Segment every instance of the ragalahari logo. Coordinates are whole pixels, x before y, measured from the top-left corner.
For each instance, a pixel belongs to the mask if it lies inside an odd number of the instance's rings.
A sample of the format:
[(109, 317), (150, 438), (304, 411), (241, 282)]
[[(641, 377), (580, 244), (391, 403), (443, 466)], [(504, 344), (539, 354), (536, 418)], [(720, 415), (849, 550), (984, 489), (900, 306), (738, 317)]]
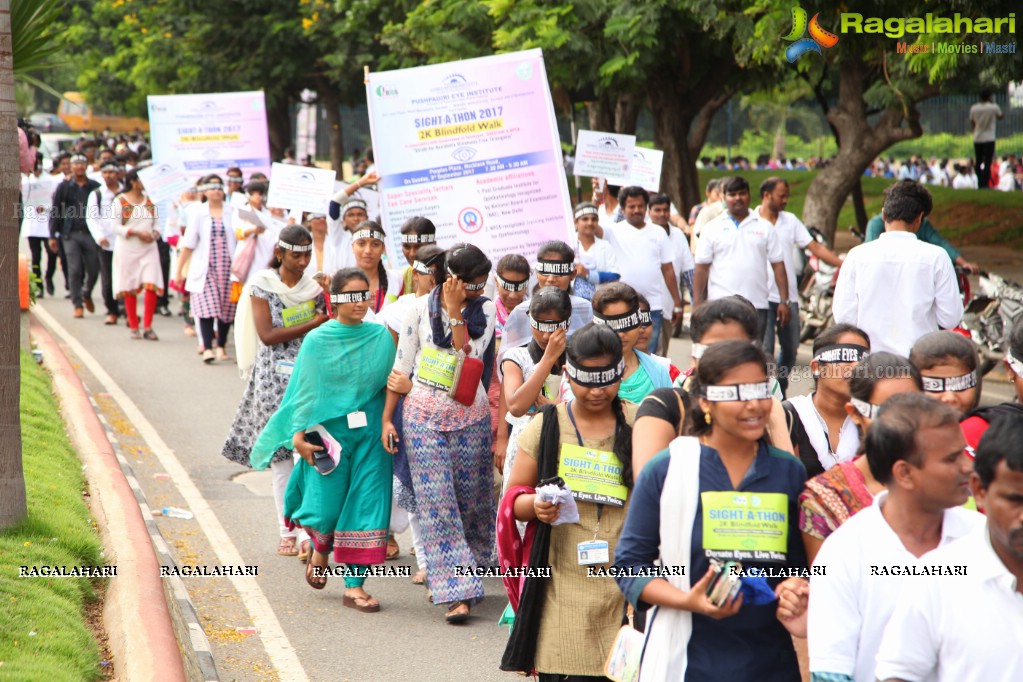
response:
[[(782, 39), (795, 42), (786, 49), (786, 57), (790, 63), (794, 63), (804, 54), (811, 51), (823, 55), (822, 48), (831, 48), (839, 41), (838, 36), (822, 28), (819, 23), (819, 13), (814, 15), (808, 24), (806, 11), (797, 6), (792, 8), (792, 28), (790, 33)], [(804, 38), (804, 33), (808, 30), (810, 38)]]

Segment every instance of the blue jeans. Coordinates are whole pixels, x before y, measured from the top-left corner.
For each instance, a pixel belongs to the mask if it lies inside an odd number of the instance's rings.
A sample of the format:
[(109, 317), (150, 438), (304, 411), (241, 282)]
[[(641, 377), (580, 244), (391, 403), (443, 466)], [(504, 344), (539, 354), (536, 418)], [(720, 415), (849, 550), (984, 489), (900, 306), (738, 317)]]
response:
[[(779, 304), (771, 302), (769, 306), (767, 323), (764, 329), (763, 348), (768, 357), (777, 363), (777, 377), (783, 393), (787, 390), (789, 376), (795, 363), (798, 346), (800, 329), (799, 306), (795, 303), (790, 304), (790, 322), (783, 328), (777, 320), (777, 311)], [(776, 358), (774, 353), (776, 330), (780, 347), (780, 351)]]
[(663, 310), (651, 310), (650, 314), (652, 325), (652, 334), (646, 350), (648, 354), (656, 354), (658, 344), (658, 340), (663, 326)]

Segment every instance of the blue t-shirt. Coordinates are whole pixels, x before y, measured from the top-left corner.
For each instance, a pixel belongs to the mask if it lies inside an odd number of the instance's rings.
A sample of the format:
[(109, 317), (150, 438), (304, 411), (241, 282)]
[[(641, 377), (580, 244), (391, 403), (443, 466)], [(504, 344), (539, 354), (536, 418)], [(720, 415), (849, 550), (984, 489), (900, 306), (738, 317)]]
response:
[[(770, 680), (774, 682), (800, 682), (800, 673), (790, 634), (776, 618), (777, 602), (759, 606), (744, 604), (735, 616), (719, 620), (693, 613), (693, 630), (688, 649), (688, 666), (684, 682), (716, 682), (720, 680)], [(701, 444), (699, 492), (736, 491), (786, 494), (788, 498), (788, 532), (786, 561), (766, 563), (752, 560), (743, 561), (744, 568), (806, 568), (807, 561), (798, 523), (798, 499), (805, 486), (806, 472), (802, 463), (790, 454), (769, 446), (762, 441), (754, 460), (738, 488), (733, 488), (727, 471), (716, 449)], [(678, 520), (660, 519), (661, 498), (670, 459), (669, 450), (664, 450), (645, 466), (635, 486), (629, 511), (615, 551), (615, 568), (651, 568), (659, 553), (661, 528), (666, 532), (677, 531)], [(692, 583), (698, 582), (710, 566), (703, 549), (702, 502), (699, 502), (693, 527), (689, 573)], [(617, 581), (628, 601), (641, 610), (650, 607), (638, 597), (652, 577), (616, 577)], [(772, 589), (782, 578), (768, 578)]]

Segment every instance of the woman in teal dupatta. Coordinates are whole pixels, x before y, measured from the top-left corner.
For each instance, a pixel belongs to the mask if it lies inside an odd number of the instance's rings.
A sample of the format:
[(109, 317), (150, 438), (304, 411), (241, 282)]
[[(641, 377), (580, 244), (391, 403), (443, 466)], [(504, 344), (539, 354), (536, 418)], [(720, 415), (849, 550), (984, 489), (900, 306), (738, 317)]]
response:
[[(270, 419), (254, 445), (250, 458), (253, 468), (265, 469), (279, 447), (293, 447), (301, 457), (290, 477), (284, 498), (284, 515), (289, 527), (302, 526), (310, 536), (314, 551), (307, 562), (306, 579), (313, 588), (323, 589), (331, 549), (336, 563), (345, 564), (353, 575), (346, 575), (344, 605), (365, 612), (379, 611), (379, 603), (363, 589), (366, 566), (384, 563), (391, 505), (392, 459), (384, 449), (380, 437), (386, 386), (396, 349), (386, 326), (362, 322), (369, 307), (368, 281), (362, 271), (346, 267), (332, 277), (330, 298), (336, 317), (306, 335), (280, 408)], [(341, 445), (340, 459), (332, 472), (322, 475), (314, 465), (314, 453), (323, 449), (306, 441), (305, 433), (319, 424)]]

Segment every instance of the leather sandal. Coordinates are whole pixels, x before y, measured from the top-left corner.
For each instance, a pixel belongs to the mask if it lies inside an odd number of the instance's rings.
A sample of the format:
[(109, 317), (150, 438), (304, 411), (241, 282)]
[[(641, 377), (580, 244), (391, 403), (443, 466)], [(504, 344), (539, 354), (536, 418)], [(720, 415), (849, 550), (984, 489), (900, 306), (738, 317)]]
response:
[(426, 581), (427, 573), (425, 569), (421, 569), (412, 577), (411, 581), (413, 584), (420, 585), (426, 585)]
[(314, 589), (321, 590), (325, 588), (327, 581), (327, 575), (316, 576), (314, 573), (315, 568), (326, 569), (328, 566), (316, 567), (312, 559), (313, 555), (311, 551), (310, 556), (310, 560), (307, 562), (305, 572), (305, 577), (308, 584)]
[(298, 556), (299, 551), (296, 545), (296, 539), (293, 537), (282, 537), (277, 548), (277, 554), (283, 556)]
[(386, 560), (396, 560), (400, 555), (400, 548), (396, 540), (393, 535), (389, 535), (387, 541), (386, 554), (385, 556)]
[(461, 624), (467, 621), (470, 615), (470, 604), (466, 601), (458, 601), (448, 604), (448, 610), (445, 615), (445, 621), (450, 624)]
[(350, 596), (346, 593), (343, 597), (343, 606), (365, 613), (375, 613), (380, 611), (380, 603), (369, 603), (374, 598), (367, 593), (367, 596)]

